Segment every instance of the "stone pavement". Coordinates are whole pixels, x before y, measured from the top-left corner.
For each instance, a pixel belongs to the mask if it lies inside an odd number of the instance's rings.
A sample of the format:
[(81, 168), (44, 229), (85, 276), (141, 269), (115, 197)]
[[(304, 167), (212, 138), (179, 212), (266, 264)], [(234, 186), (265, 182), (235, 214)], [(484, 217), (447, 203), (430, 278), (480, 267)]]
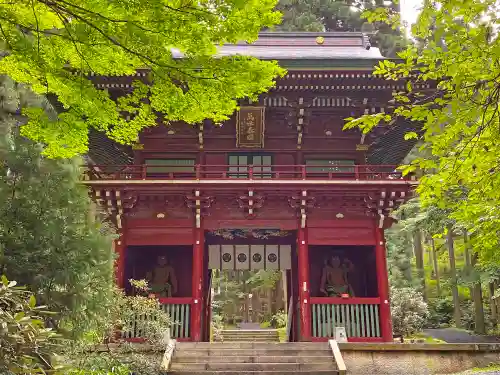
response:
[(495, 336), (483, 336), (474, 334), (464, 330), (453, 328), (444, 328), (442, 329), (426, 329), (422, 332), (427, 335), (446, 342), (447, 343), (500, 343), (500, 339)]

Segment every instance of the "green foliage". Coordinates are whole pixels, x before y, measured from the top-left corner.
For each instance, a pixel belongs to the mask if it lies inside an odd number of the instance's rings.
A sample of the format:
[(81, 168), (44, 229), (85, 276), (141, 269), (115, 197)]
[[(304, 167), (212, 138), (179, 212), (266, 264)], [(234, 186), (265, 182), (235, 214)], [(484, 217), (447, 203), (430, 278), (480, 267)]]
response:
[(381, 50), (384, 56), (395, 57), (397, 52), (401, 51), (407, 43), (405, 36), (399, 29), (391, 27), (383, 22), (377, 21), (372, 23), (368, 23), (362, 12), (368, 9), (378, 11), (378, 6), (384, 6), (383, 11), (399, 19), (399, 6), (396, 1), (386, 6), (382, 2), (331, 0), (280, 0), (277, 7), (283, 14), (283, 23), (277, 28), (286, 31), (311, 31), (315, 32), (328, 31), (352, 31), (363, 32), (372, 35), (371, 39)]
[(95, 217), (95, 210), (91, 205), (87, 188), (80, 184), (79, 160), (49, 160), (41, 155), (43, 148), (19, 135), (17, 125), (25, 120), (18, 111), (25, 107), (44, 109), (49, 116), (52, 112), (48, 103), (5, 77), (1, 77), (0, 92), (2, 99), (0, 103), (0, 161), (0, 255), (0, 271), (25, 286), (35, 294), (38, 301), (57, 314), (47, 319), (52, 327), (62, 328), (61, 323), (73, 334), (78, 335), (93, 326), (99, 326), (106, 315), (113, 291), (113, 277), (114, 255), (112, 249), (113, 232), (111, 227)]
[(393, 329), (395, 333), (407, 336), (421, 331), (427, 321), (429, 315), (428, 306), (424, 301), (422, 295), (414, 289), (409, 287), (401, 288), (397, 288), (391, 287), (391, 310), (393, 326)]
[(428, 320), (427, 327), (432, 328), (439, 328), (448, 327), (452, 325), (453, 315), (453, 300), (449, 297), (445, 297), (441, 298), (436, 298), (429, 301), (429, 311), (430, 315)]
[(124, 366), (119, 363), (115, 365), (109, 366), (109, 364), (105, 366), (101, 370), (98, 365), (97, 368), (89, 369), (78, 369), (68, 370), (67, 374), (70, 375), (128, 375), (133, 374), (127, 366)]
[[(467, 330), (472, 332), (476, 330), (476, 324), (475, 315), (476, 313), (474, 309), (473, 302), (469, 300), (461, 301), (460, 307), (461, 313), (461, 327)], [(486, 326), (487, 331), (493, 328), (489, 307), (489, 304), (485, 304), (484, 311), (484, 318)]]
[[(141, 296), (126, 296), (114, 286), (113, 271), (112, 230), (96, 217), (97, 212), (91, 205), (87, 189), (81, 185), (78, 161), (45, 159), (41, 154), (42, 147), (20, 136), (17, 125), (25, 120), (18, 109), (26, 107), (43, 109), (48, 115), (55, 115), (50, 105), (42, 98), (33, 94), (24, 87), (3, 76), (0, 81), (0, 196), (5, 199), (0, 200), (0, 266), (2, 271), (26, 285), (26, 290), (16, 287), (5, 278), (0, 285), (0, 374), (33, 374), (48, 370), (55, 375), (114, 375), (159, 373), (159, 364), (133, 351), (128, 354), (95, 351), (95, 345), (116, 340), (120, 329), (134, 324), (152, 345), (161, 343), (172, 323), (168, 315), (161, 311), (157, 300)], [(132, 281), (136, 290), (145, 292), (148, 288), (146, 281)], [(154, 320), (135, 320), (137, 314), (155, 316)], [(36, 306), (37, 300), (50, 308), (53, 313), (47, 313), (43, 307)], [(59, 337), (48, 326), (58, 329), (66, 337)], [(57, 368), (52, 368), (52, 362), (57, 362)]]
[(281, 271), (269, 270), (260, 270), (251, 274), (249, 278), (246, 281), (246, 282), (252, 292), (253, 291), (263, 288), (273, 288), (280, 279), (281, 275)]
[[(214, 275), (213, 280), (213, 288), (217, 291), (213, 304), (218, 314), (224, 316), (225, 322), (232, 324), (238, 323), (245, 319), (246, 314), (250, 314), (248, 301), (251, 295), (274, 289), (281, 276), (281, 272), (273, 270), (261, 270), (257, 271), (240, 271), (237, 275), (227, 271), (220, 272)], [(255, 319), (268, 320), (272, 317), (269, 313), (268, 316), (260, 316), (260, 318), (255, 317)]]
[(400, 230), (401, 226), (399, 223), (394, 225), (386, 233), (386, 244), (388, 256), (388, 266), (390, 285), (397, 287), (404, 287), (411, 286), (413, 282), (412, 277), (412, 264), (413, 252), (410, 238), (405, 231)]
[(37, 306), (36, 300), (33, 294), (23, 288), (16, 286), (16, 281), (10, 281), (2, 275), (0, 286), (0, 374), (33, 374), (44, 373), (45, 370), (52, 369), (51, 363), (54, 352), (58, 350), (57, 338), (54, 331), (45, 327), (44, 320), (47, 314), (43, 306)]
[[(117, 288), (111, 313), (114, 318), (114, 329), (110, 330), (110, 334), (114, 334), (114, 330), (117, 326), (122, 328), (129, 327), (134, 323), (135, 329), (141, 331), (144, 339), (152, 344), (162, 343), (165, 338), (166, 331), (173, 325), (178, 323), (171, 320), (169, 315), (162, 310), (158, 300), (156, 298), (152, 298), (139, 295), (130, 296), (126, 296), (123, 290)], [(148, 283), (144, 280), (130, 280), (130, 283), (134, 286), (135, 290), (145, 292), (149, 291)], [(146, 320), (136, 319), (141, 316), (147, 316), (152, 318)]]
[[(88, 333), (84, 340), (74, 341), (64, 355), (75, 370), (68, 372), (72, 375), (121, 375), (130, 374), (143, 375), (160, 373), (161, 367), (160, 361), (156, 361), (144, 354), (134, 350), (133, 346), (127, 344), (116, 335), (129, 327), (134, 326), (136, 330), (141, 332), (141, 336), (154, 348), (165, 348), (166, 333), (175, 322), (161, 309), (157, 299), (141, 296), (141, 292), (147, 294), (149, 288), (146, 280), (129, 280), (140, 295), (126, 296), (122, 290), (116, 288), (114, 295), (107, 314), (106, 325), (101, 327), (100, 331)], [(101, 342), (112, 342), (122, 344), (118, 349), (99, 349)], [(136, 319), (142, 316), (147, 316), (152, 319)]]
[(211, 328), (211, 341), (223, 341), (223, 336), (222, 332), (224, 328), (224, 320), (222, 316), (218, 314), (214, 314), (212, 315)]
[[(236, 56), (216, 56), (217, 45), (255, 40), (260, 29), (273, 26), (280, 21), (280, 13), (273, 10), (277, 0), (169, 1), (158, 0), (142, 1), (78, 0), (66, 1), (18, 0), (13, 7), (11, 3), (0, 4), (2, 23), (0, 42), (5, 55), (0, 61), (0, 73), (7, 74), (17, 82), (28, 84), (35, 93), (55, 95), (63, 108), (63, 113), (56, 119), (50, 119), (43, 111), (32, 108), (23, 110), (31, 119), (22, 129), (23, 135), (46, 145), (44, 155), (55, 157), (69, 157), (87, 152), (89, 127), (102, 131), (115, 141), (129, 144), (135, 142), (139, 131), (145, 127), (154, 126), (157, 122), (182, 121), (193, 125), (209, 118), (217, 123), (226, 119), (236, 108), (238, 98), (253, 97), (274, 85), (273, 78), (285, 72), (274, 62), (262, 62), (250, 57)], [(120, 76), (135, 75), (138, 69), (146, 69), (147, 75), (134, 83), (136, 89), (115, 102), (107, 91), (97, 90), (88, 79), (89, 75)], [(174, 53), (183, 53), (180, 60)]]
[[(500, 71), (497, 61), (500, 43), (496, 29), (500, 19), (496, 2), (491, 0), (443, 1), (424, 1), (424, 8), (412, 30), (413, 35), (422, 43), (408, 46), (400, 55), (402, 62), (384, 61), (375, 69), (375, 73), (390, 80), (408, 79), (411, 73), (420, 72), (416, 77), (412, 76), (405, 90), (395, 93), (394, 97), (397, 108), (393, 113), (368, 115), (351, 121), (346, 128), (358, 126), (367, 132), (378, 124), (401, 120), (410, 120), (423, 124), (420, 136), (422, 156), (413, 161), (411, 168), (421, 168), (425, 174), (421, 179), (418, 189), (423, 206), (433, 206), (447, 211), (450, 219), (456, 221), (456, 227), (468, 229), (473, 250), (479, 254), (479, 261), (485, 264), (494, 264), (500, 261), (498, 230), (500, 222), (499, 210), (500, 192), (499, 154), (500, 150), (498, 104), (500, 89), (498, 78)], [(414, 88), (432, 81), (438, 81), (438, 89), (425, 92), (417, 92)], [(369, 18), (381, 20), (387, 17), (373, 14)]]
[(287, 323), (288, 320), (287, 315), (284, 311), (280, 310), (270, 318), (270, 326), (274, 328), (281, 328), (286, 327)]

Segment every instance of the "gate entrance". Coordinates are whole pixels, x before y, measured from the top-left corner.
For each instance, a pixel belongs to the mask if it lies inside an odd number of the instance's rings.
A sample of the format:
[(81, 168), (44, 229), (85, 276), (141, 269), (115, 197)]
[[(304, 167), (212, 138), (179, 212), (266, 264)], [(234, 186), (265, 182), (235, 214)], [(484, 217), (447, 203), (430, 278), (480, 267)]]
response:
[(229, 329), (248, 326), (248, 322), (265, 328), (284, 328), (287, 322), (287, 316), (292, 301), (293, 289), (292, 275), (296, 265), (296, 258), (293, 251), (296, 247), (296, 235), (294, 231), (282, 231), (278, 229), (223, 229), (206, 234), (209, 274), (210, 272), (211, 304), (207, 306), (210, 310), (210, 320), (213, 326), (212, 332), (222, 328)]

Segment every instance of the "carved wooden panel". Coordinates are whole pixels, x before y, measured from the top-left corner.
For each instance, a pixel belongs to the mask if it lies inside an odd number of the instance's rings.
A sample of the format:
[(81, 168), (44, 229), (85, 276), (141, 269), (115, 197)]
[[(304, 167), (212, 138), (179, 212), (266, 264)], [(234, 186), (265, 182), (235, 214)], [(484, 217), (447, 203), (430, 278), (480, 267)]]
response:
[(127, 245), (189, 245), (193, 244), (193, 233), (191, 228), (160, 227), (146, 227), (136, 228), (132, 227), (127, 229), (126, 239)]
[(373, 229), (370, 227), (362, 227), (358, 228), (354, 227), (349, 228), (308, 228), (308, 241), (310, 245), (375, 245), (375, 235)]
[(183, 195), (177, 194), (140, 194), (137, 202), (133, 210), (126, 212), (126, 217), (137, 219), (151, 219), (155, 218), (160, 219), (166, 218), (173, 219), (184, 219), (192, 217), (191, 211), (187, 206)]

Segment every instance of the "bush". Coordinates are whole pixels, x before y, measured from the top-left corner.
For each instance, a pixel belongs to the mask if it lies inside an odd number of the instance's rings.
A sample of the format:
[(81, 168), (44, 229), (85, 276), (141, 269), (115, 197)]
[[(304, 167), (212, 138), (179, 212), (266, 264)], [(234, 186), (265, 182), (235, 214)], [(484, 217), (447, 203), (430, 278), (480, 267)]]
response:
[[(64, 373), (70, 375), (126, 375), (131, 374), (140, 375), (161, 374), (161, 361), (153, 361), (149, 356), (135, 351), (133, 347), (124, 343), (122, 339), (116, 336), (117, 331), (135, 325), (135, 330), (141, 332), (141, 336), (154, 348), (165, 350), (165, 334), (172, 324), (175, 324), (166, 313), (161, 310), (157, 299), (139, 295), (133, 296), (127, 296), (117, 288), (114, 295), (113, 307), (109, 312), (108, 324), (104, 329), (104, 333), (98, 332), (88, 333), (85, 341), (81, 340), (69, 347), (65, 355), (73, 369)], [(146, 280), (129, 280), (138, 293), (147, 295), (149, 288)], [(103, 342), (118, 342), (122, 345), (117, 349), (97, 350), (97, 346)], [(153, 317), (156, 319), (136, 319), (137, 316), (146, 316)]]
[(43, 316), (47, 314), (42, 306), (36, 306), (36, 301), (34, 295), (23, 288), (17, 287), (15, 281), (10, 281), (2, 275), (0, 286), (0, 374), (27, 374), (44, 373), (45, 370), (52, 369), (51, 363), (54, 352), (57, 348), (56, 335), (53, 331), (45, 326)]
[(447, 297), (442, 297), (429, 300), (428, 304), (429, 312), (429, 317), (428, 321), (426, 325), (427, 328), (443, 328), (448, 327), (452, 324), (453, 318), (453, 303), (451, 298)]
[(393, 325), (393, 329), (396, 334), (400, 334), (408, 336), (421, 331), (429, 318), (429, 312), (427, 304), (425, 303), (421, 294), (414, 289), (409, 287), (401, 288), (393, 288), (391, 290), (391, 308)]
[[(460, 303), (461, 319), (460, 323), (463, 328), (470, 331), (475, 331), (475, 314), (474, 305), (471, 300), (465, 300)], [(489, 305), (483, 303), (484, 317), (486, 329), (487, 331), (493, 328), (491, 316), (491, 311)]]
[(287, 323), (287, 315), (284, 311), (280, 310), (270, 318), (270, 325), (274, 328), (281, 328), (286, 327)]
[[(442, 328), (454, 326), (453, 302), (451, 297), (443, 297), (441, 298), (436, 298), (429, 301), (429, 305), (430, 317), (426, 326), (429, 328)], [(467, 330), (473, 331), (475, 328), (475, 315), (473, 302), (468, 299), (460, 302), (461, 321), (460, 326)], [(488, 304), (484, 304), (484, 313), (486, 328), (488, 329), (492, 328), (491, 325), (490, 309)]]
[(215, 341), (223, 341), (222, 330), (223, 332), (224, 327), (224, 323), (223, 318), (221, 315), (217, 314), (213, 314), (212, 317), (211, 326), (212, 340)]

